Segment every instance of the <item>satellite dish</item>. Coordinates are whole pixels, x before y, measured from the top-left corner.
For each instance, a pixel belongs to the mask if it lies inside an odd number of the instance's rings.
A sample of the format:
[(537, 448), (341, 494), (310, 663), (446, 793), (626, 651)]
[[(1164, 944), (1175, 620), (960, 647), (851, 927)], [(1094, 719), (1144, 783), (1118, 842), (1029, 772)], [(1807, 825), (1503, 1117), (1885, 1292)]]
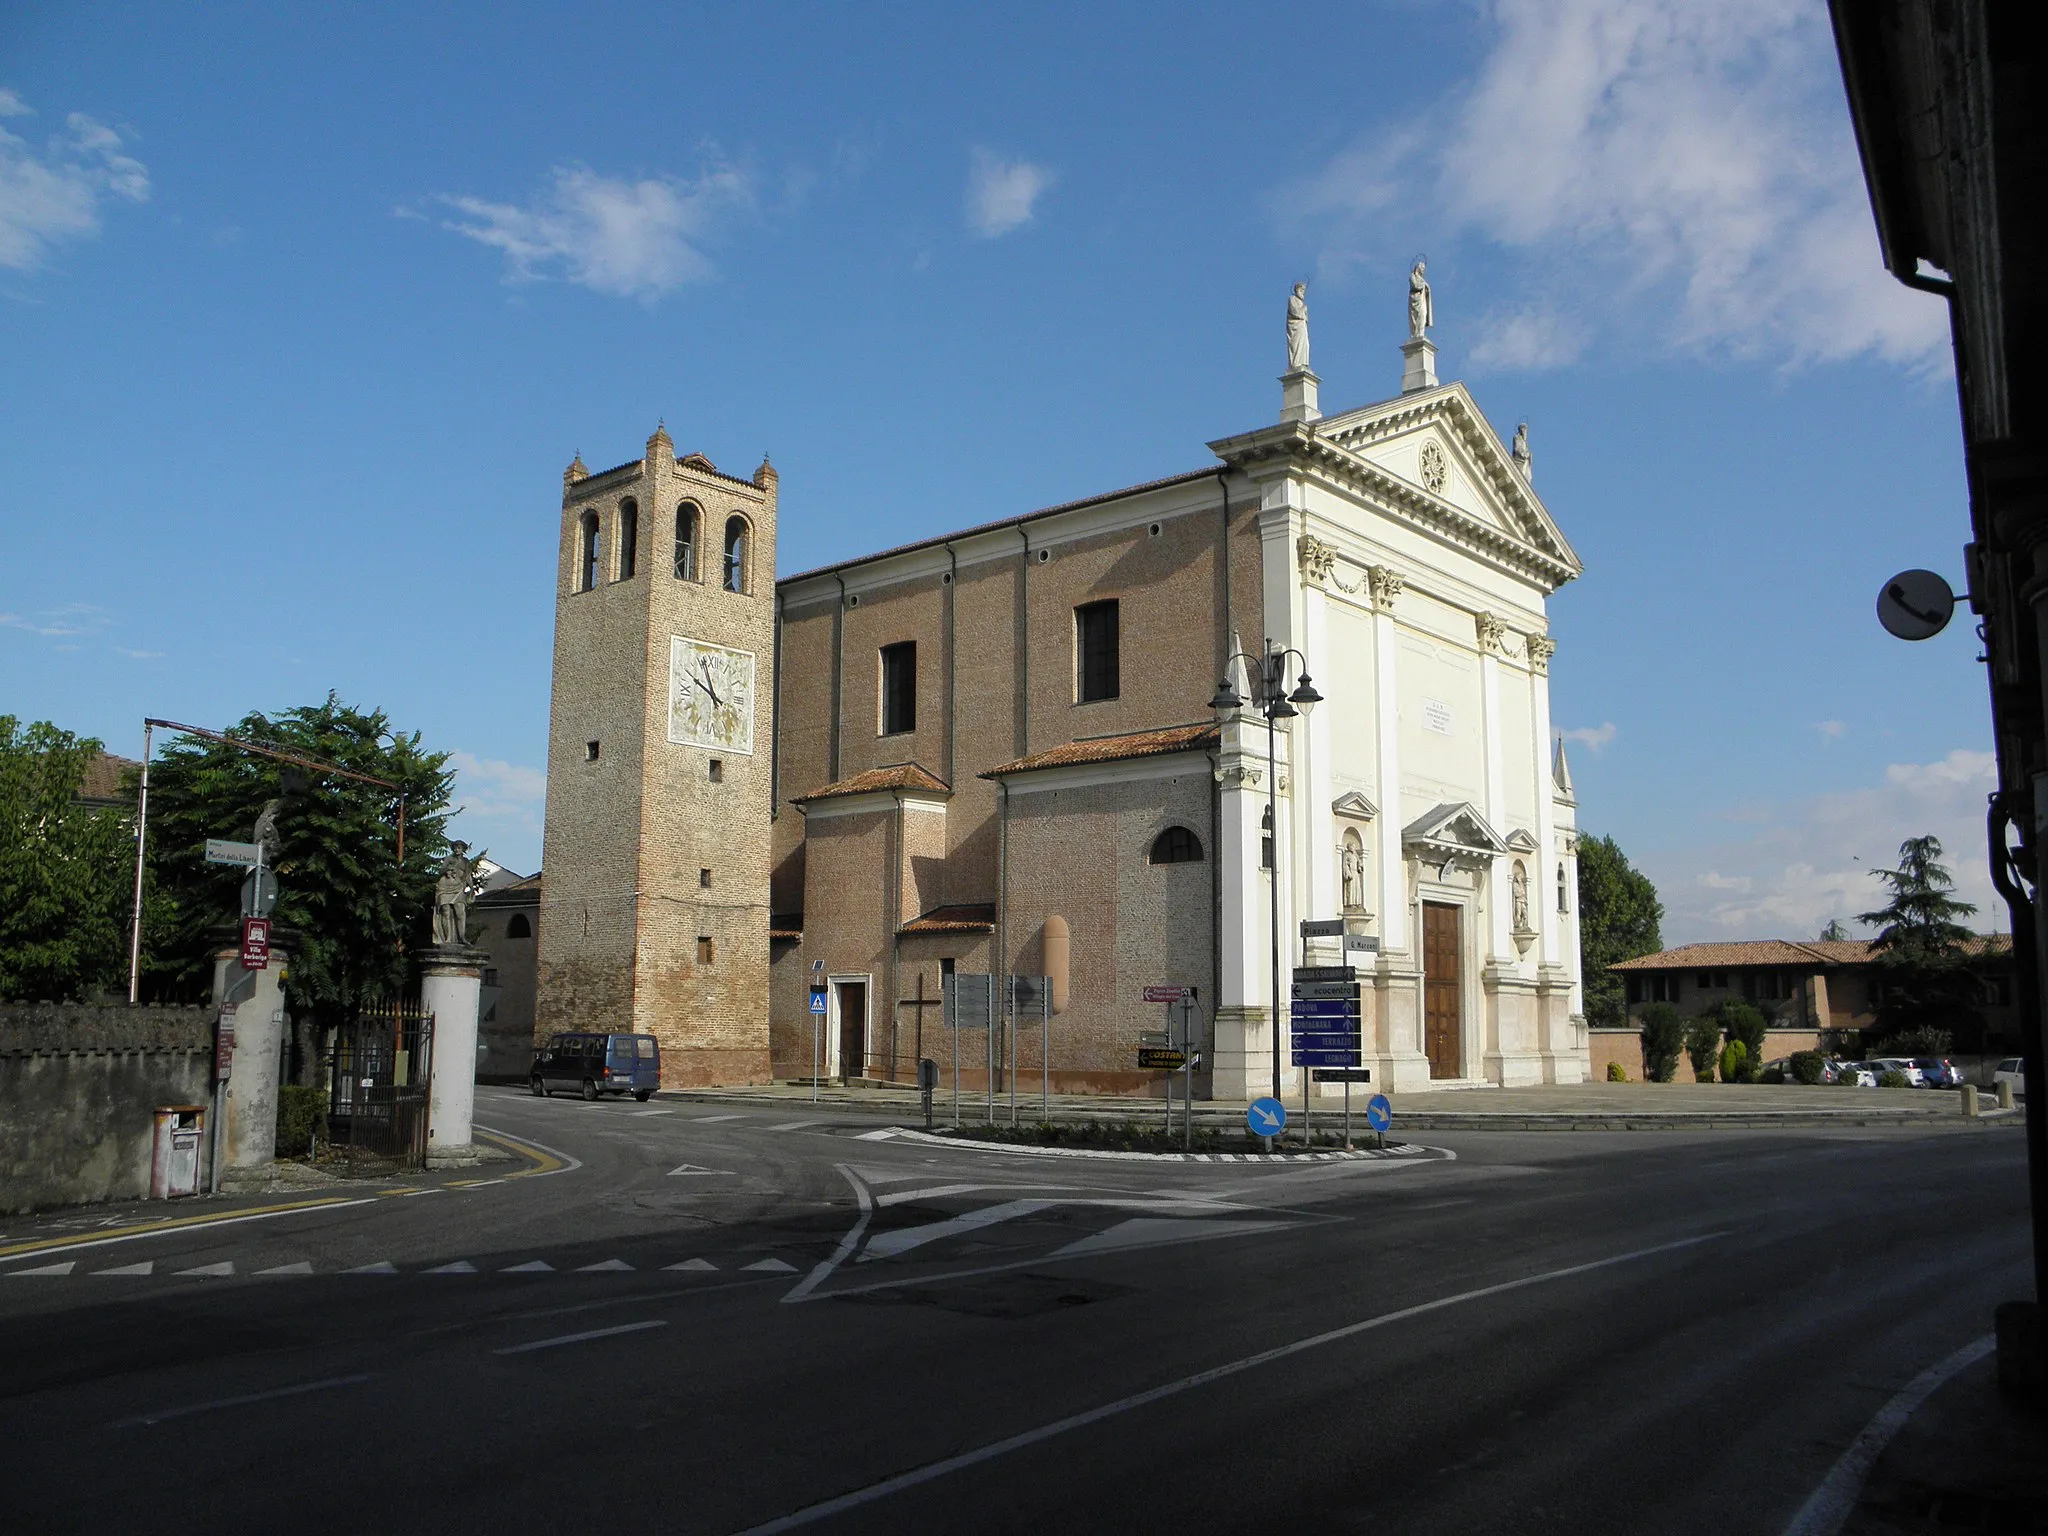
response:
[(1956, 600), (1952, 589), (1942, 576), (1928, 570), (1912, 569), (1900, 573), (1884, 584), (1877, 599), (1877, 615), (1882, 626), (1894, 637), (1910, 641), (1926, 640), (1941, 632), (1950, 623)]

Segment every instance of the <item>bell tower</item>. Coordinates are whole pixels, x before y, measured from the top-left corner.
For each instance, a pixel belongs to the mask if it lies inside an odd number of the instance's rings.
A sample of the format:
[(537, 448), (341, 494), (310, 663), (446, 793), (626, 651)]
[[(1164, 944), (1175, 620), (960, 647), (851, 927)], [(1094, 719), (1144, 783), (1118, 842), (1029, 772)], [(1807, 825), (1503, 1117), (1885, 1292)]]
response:
[(769, 1074), (769, 887), (777, 474), (765, 460), (750, 480), (723, 474), (701, 453), (677, 458), (666, 427), (657, 427), (642, 458), (593, 475), (578, 456), (563, 474), (538, 958), (537, 1035), (580, 1029), (654, 1034), (661, 1043), (664, 1087), (765, 1081)]

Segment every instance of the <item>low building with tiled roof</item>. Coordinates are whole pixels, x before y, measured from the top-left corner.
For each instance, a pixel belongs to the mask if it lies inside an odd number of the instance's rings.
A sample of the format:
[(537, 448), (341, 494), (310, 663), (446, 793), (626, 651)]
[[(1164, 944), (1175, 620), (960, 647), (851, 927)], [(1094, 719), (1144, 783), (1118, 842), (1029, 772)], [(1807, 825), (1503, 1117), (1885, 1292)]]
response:
[(80, 802), (97, 807), (132, 808), (135, 802), (135, 793), (128, 775), (139, 772), (140, 761), (101, 751), (88, 761), (77, 795)]
[(470, 941), (486, 954), (479, 1000), (478, 1077), (486, 1081), (525, 1082), (532, 1064), (543, 874), (520, 877), (515, 872), (499, 868), (469, 906)]

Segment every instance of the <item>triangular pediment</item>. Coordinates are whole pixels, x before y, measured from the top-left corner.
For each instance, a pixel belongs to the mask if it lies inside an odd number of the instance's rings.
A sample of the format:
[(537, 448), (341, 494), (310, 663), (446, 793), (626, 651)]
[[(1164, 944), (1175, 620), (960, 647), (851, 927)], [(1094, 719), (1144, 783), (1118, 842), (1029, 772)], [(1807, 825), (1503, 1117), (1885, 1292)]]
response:
[(1349, 791), (1336, 798), (1332, 805), (1333, 814), (1354, 819), (1369, 820), (1377, 817), (1378, 809), (1367, 797), (1356, 791)]
[(1403, 829), (1402, 841), (1404, 854), (1431, 866), (1482, 868), (1492, 859), (1508, 853), (1508, 845), (1470, 802), (1439, 804)]
[(1525, 829), (1518, 828), (1509, 833), (1505, 841), (1508, 849), (1516, 853), (1529, 854), (1537, 852), (1540, 845), (1534, 836)]

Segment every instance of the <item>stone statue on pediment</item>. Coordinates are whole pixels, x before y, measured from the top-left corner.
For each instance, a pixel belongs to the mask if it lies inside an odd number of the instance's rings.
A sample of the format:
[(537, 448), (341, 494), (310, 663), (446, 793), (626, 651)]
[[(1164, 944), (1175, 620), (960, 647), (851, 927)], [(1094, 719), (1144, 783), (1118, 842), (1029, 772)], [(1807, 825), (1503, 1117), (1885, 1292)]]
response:
[(1310, 356), (1305, 282), (1298, 282), (1294, 286), (1287, 305), (1286, 330), (1289, 372), (1308, 371)]
[(1426, 262), (1418, 257), (1409, 275), (1409, 323), (1412, 338), (1425, 338), (1428, 327), (1434, 323), (1433, 302), (1430, 286), (1426, 278)]

